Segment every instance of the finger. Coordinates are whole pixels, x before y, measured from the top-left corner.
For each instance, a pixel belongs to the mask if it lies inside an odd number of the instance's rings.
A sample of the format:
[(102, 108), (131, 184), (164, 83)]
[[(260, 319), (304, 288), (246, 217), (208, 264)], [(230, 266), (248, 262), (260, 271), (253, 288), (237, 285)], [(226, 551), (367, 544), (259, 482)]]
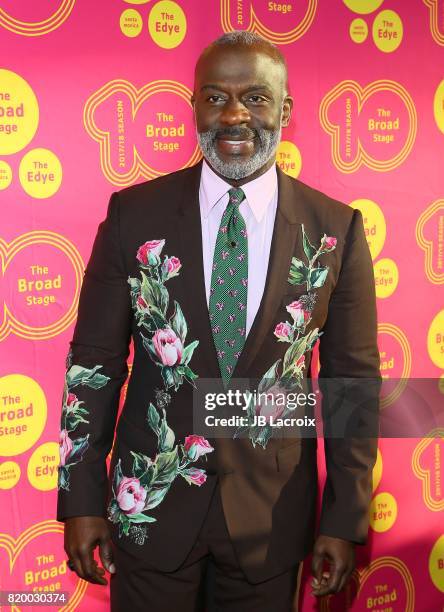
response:
[(313, 553), (311, 571), (314, 577), (313, 581), (318, 584), (321, 582), (323, 565), (323, 555), (316, 552)]
[(81, 564), (81, 568), (84, 575), (82, 577), (86, 580), (92, 583), (106, 585), (108, 581), (100, 575), (97, 571), (97, 563), (93, 557), (93, 553), (91, 549), (81, 550), (79, 556)]
[(327, 585), (328, 579), (330, 575), (329, 572), (324, 572), (323, 571), (322, 576), (320, 583), (316, 578), (312, 578), (311, 585), (313, 589), (312, 594), (317, 596), (317, 592), (321, 587), (325, 587)]
[(346, 570), (346, 566), (340, 565), (333, 565), (332, 572), (327, 580), (320, 588), (316, 593), (320, 596), (336, 593), (338, 589), (339, 584)]
[(84, 576), (82, 566), (79, 558), (71, 554), (70, 558), (72, 562), (73, 568), (74, 566), (74, 571), (79, 577), (84, 579)]
[(113, 557), (113, 551), (111, 541), (109, 538), (100, 540), (99, 545), (99, 553), (101, 561), (106, 570), (114, 574), (116, 570)]

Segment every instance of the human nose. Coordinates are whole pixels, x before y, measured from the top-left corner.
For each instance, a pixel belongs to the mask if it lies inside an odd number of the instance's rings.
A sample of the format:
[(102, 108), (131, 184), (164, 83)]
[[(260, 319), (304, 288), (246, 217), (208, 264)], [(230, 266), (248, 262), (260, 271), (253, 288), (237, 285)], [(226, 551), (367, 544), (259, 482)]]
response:
[(249, 122), (251, 118), (250, 114), (248, 110), (240, 100), (235, 100), (235, 99), (227, 102), (224, 106), (220, 119), (221, 123), (228, 125), (235, 125), (243, 123)]

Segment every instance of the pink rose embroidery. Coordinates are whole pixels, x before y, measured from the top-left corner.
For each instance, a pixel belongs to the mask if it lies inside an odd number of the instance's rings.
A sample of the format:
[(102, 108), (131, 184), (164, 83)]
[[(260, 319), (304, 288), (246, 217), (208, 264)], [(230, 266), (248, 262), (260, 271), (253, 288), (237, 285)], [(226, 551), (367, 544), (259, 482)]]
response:
[(291, 326), (286, 322), (281, 322), (276, 325), (274, 332), (275, 336), (280, 340), (286, 340), (290, 338), (292, 330)]
[(67, 406), (70, 406), (74, 404), (78, 401), (78, 399), (76, 395), (72, 393), (68, 393), (66, 403)]
[(165, 280), (168, 280), (173, 277), (178, 275), (180, 269), (182, 265), (179, 258), (173, 256), (165, 259), (162, 265), (162, 273)]
[(191, 484), (196, 484), (194, 485), (200, 486), (206, 482), (207, 476), (204, 470), (196, 468), (189, 468), (184, 472), (184, 476), (187, 481)]
[[(60, 431), (59, 445), (60, 465), (65, 466), (68, 458), (72, 451), (73, 447), (73, 443), (69, 436), (69, 435), (66, 429)], [(73, 395), (76, 397), (73, 393), (68, 395)]]
[(122, 477), (118, 487), (116, 498), (119, 506), (124, 513), (129, 514), (135, 514), (139, 513), (143, 510), (147, 493), (147, 492), (141, 485), (138, 478), (132, 477)]
[(141, 295), (140, 294), (137, 298), (137, 306), (142, 310), (148, 310), (148, 308), (149, 308), (147, 303)]
[(329, 236), (324, 235), (321, 241), (321, 249), (324, 253), (332, 251), (336, 247), (337, 243), (337, 239), (335, 237)]
[(184, 449), (191, 460), (194, 461), (198, 459), (203, 455), (207, 454), (213, 451), (214, 449), (204, 437), (196, 435), (190, 435), (185, 438)]
[(142, 264), (147, 265), (149, 264), (149, 255), (151, 254), (157, 257), (159, 257), (165, 243), (164, 239), (160, 240), (154, 240), (148, 241), (139, 247), (136, 257)]
[(286, 406), (286, 396), (285, 389), (278, 384), (275, 384), (266, 391), (259, 394), (258, 397), (258, 401), (256, 404), (256, 416), (261, 416), (266, 418), (267, 423), (271, 423), (271, 419), (275, 420), (281, 417), (285, 410)]
[(153, 336), (153, 344), (157, 355), (164, 366), (173, 366), (179, 363), (182, 357), (183, 345), (180, 339), (171, 328), (158, 329)]
[(310, 312), (306, 310), (300, 300), (297, 300), (286, 306), (286, 310), (289, 312), (293, 319), (296, 327), (301, 327), (307, 324), (310, 319)]

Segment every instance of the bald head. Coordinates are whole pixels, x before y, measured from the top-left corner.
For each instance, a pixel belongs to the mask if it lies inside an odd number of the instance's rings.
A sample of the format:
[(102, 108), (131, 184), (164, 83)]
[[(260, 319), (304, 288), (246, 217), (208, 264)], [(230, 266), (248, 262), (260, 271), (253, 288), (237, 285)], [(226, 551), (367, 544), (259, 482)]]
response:
[(250, 51), (267, 55), (274, 63), (277, 71), (281, 74), (284, 91), (283, 95), (288, 94), (288, 73), (287, 64), (285, 58), (277, 46), (256, 33), (243, 30), (238, 30), (224, 34), (212, 42), (203, 50), (196, 63), (196, 73), (200, 64), (212, 53), (223, 48), (242, 51)]

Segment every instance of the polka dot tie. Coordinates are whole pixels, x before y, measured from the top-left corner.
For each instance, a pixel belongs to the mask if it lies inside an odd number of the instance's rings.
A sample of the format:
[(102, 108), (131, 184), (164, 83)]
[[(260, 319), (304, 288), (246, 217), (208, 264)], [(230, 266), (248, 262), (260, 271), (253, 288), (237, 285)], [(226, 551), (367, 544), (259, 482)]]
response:
[(245, 197), (243, 190), (239, 188), (233, 188), (228, 191), (229, 197), (229, 202), (223, 214), (216, 241), (213, 260), (209, 305), (209, 312), (214, 342), (216, 348), (222, 380), (227, 385), (244, 346), (246, 333), (247, 294), (248, 274), (248, 245), (245, 221), (238, 207)]

